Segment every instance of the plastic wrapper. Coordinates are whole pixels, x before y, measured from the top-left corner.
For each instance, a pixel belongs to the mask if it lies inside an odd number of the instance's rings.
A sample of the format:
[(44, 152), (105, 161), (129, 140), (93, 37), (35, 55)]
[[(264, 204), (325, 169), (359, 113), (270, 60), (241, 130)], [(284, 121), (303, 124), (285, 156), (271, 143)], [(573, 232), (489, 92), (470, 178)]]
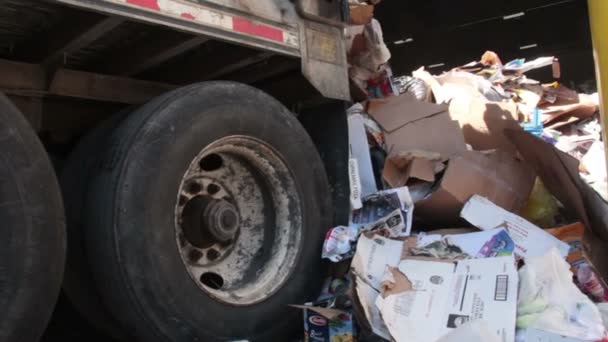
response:
[(325, 238), (322, 253), (322, 258), (332, 260), (330, 261), (337, 262), (350, 258), (354, 255), (354, 247), (356, 244), (359, 234), (359, 230), (357, 227), (343, 226), (339, 226), (329, 230)]
[(576, 277), (575, 282), (583, 292), (592, 298), (595, 302), (608, 302), (608, 287), (591, 265), (584, 255), (583, 250), (583, 244), (584, 226), (580, 223), (576, 223), (558, 228), (547, 229), (546, 231), (555, 236), (562, 241), (568, 243), (570, 249), (566, 259), (571, 266), (571, 270)]
[(555, 226), (556, 218), (558, 211), (558, 202), (546, 188), (540, 179), (541, 178), (536, 178), (534, 186), (527, 203), (521, 212), (521, 216), (535, 224), (541, 227), (550, 227)]
[(517, 328), (534, 328), (565, 336), (594, 341), (603, 339), (606, 333), (599, 310), (595, 304), (574, 285), (569, 265), (560, 254), (557, 249), (553, 248), (543, 256), (527, 258), (526, 263), (519, 271), (520, 281), (519, 288)]

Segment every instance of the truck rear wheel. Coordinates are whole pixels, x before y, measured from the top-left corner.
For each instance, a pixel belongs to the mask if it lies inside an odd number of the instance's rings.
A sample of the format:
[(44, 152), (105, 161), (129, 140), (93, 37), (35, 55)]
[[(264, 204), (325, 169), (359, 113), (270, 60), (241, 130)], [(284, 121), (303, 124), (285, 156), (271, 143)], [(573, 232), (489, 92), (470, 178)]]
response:
[(323, 165), (312, 142), (295, 117), (278, 102), (262, 92), (248, 86), (226, 82), (211, 82), (186, 87), (163, 96), (138, 109), (113, 133), (111, 146), (104, 155), (101, 171), (94, 179), (93, 190), (87, 201), (88, 210), (87, 240), (94, 276), (110, 311), (142, 341), (221, 341), (241, 339), (264, 341), (284, 339), (301, 326), (298, 310), (288, 308), (289, 304), (302, 303), (314, 296), (320, 285), (321, 268), (320, 251), (324, 233), (331, 223), (330, 193)]
[(90, 191), (90, 181), (99, 171), (101, 160), (100, 152), (107, 146), (111, 133), (134, 108), (129, 108), (114, 115), (101, 123), (81, 139), (71, 153), (60, 173), (60, 184), (66, 212), (68, 244), (66, 266), (62, 287), (64, 295), (60, 300), (66, 300), (70, 302), (69, 307), (73, 308), (94, 327), (101, 332), (118, 340), (127, 340), (125, 334), (119, 325), (106, 310), (93, 278), (91, 267), (87, 258), (84, 227), (86, 215), (84, 211), (87, 197)]
[(35, 133), (24, 118), (5, 96), (0, 94), (0, 291), (0, 341), (35, 341), (40, 338), (52, 313), (59, 291), (63, 272), (65, 253), (65, 232), (62, 201), (54, 171), (46, 153)]

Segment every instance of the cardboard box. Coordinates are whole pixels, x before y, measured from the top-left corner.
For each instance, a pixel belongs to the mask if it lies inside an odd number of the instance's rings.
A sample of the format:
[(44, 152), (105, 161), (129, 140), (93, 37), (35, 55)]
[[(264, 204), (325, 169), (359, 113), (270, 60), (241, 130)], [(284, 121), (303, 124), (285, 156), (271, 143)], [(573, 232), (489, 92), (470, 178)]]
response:
[[(479, 84), (480, 80), (475, 75), (464, 72), (452, 71), (435, 78), (423, 70), (419, 70), (414, 73), (414, 76), (424, 79), (431, 87), (434, 95), (438, 103), (449, 103), (449, 111), (451, 119), (458, 122), (464, 136), (465, 142), (477, 150), (501, 149), (505, 151), (514, 152), (515, 148), (503, 134), (504, 129), (522, 130), (518, 121), (518, 112), (517, 105), (513, 103), (490, 102), (479, 90), (485, 84)], [(481, 82), (487, 82), (486, 86), (491, 86), (490, 82), (485, 80)]]
[(522, 130), (518, 121), (518, 114), (517, 105), (513, 103), (488, 102), (487, 100), (478, 98), (471, 96), (461, 96), (455, 98), (450, 102), (449, 109), (450, 115), (452, 119), (458, 121), (463, 133), (464, 137), (466, 143), (472, 146), (474, 150), (481, 150), (499, 149), (514, 153), (516, 150), (503, 133), (504, 129), (509, 129)]
[(351, 313), (340, 310), (309, 306), (293, 305), (293, 307), (303, 309), (305, 337), (304, 341), (317, 342), (332, 342), (336, 341), (345, 342), (356, 342), (356, 335), (353, 317)]
[(396, 342), (433, 342), (467, 322), (483, 320), (502, 341), (513, 341), (515, 337), (518, 275), (513, 256), (494, 258), (461, 260), (456, 263), (426, 260), (402, 260), (397, 268), (392, 268), (387, 276), (382, 295), (377, 299), (376, 303), (392, 337)]
[[(353, 301), (358, 309), (357, 313), (364, 327), (387, 340), (391, 339), (376, 302), (383, 288), (383, 280), (387, 267), (397, 267), (402, 260), (415, 260), (438, 261), (438, 259), (411, 256), (411, 250), (426, 242), (431, 242), (437, 239), (446, 238), (452, 239), (472, 256), (483, 257), (488, 257), (488, 255), (480, 255), (486, 245), (493, 240), (497, 233), (504, 232), (503, 228), (488, 232), (480, 232), (470, 228), (464, 229), (450, 229), (434, 231), (422, 236), (411, 236), (404, 239), (395, 240), (374, 234), (361, 234), (357, 246), (357, 251), (353, 259), (351, 269), (355, 277), (355, 295)], [(454, 266), (453, 260), (448, 261), (452, 270)]]
[(478, 194), (487, 198), (501, 207), (513, 212), (517, 212), (525, 205), (533, 186), (536, 175), (530, 167), (510, 153), (499, 151), (488, 152), (468, 151), (458, 156), (450, 158), (446, 170), (435, 191), (427, 198), (416, 203), (416, 210), (415, 214), (426, 222), (448, 227), (457, 225), (459, 222), (460, 212), (465, 202), (473, 195)]
[(366, 4), (349, 4), (350, 12), (350, 24), (355, 25), (364, 25), (369, 24), (374, 16), (374, 6)]
[(387, 150), (390, 154), (402, 151), (420, 150), (437, 152), (447, 157), (459, 154), (466, 151), (466, 145), (458, 122), (451, 119), (447, 106), (418, 101), (411, 94), (404, 94), (400, 96), (370, 100), (367, 111), (378, 123), (381, 127), (385, 136)]
[(404, 152), (392, 155), (387, 158), (383, 170), (383, 178), (390, 187), (401, 187), (407, 185), (410, 179), (434, 183), (437, 174), (445, 169), (444, 159), (440, 154), (432, 152), (412, 151), (408, 152)]

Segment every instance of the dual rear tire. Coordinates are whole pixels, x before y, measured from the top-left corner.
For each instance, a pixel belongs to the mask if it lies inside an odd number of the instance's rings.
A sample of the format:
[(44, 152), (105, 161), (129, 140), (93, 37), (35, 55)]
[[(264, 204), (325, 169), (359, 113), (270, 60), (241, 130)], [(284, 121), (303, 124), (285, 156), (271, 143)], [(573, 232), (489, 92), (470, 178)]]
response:
[[(62, 181), (68, 213), (68, 223), (81, 231), (74, 243), (82, 244), (70, 250), (70, 258), (82, 258), (72, 275), (72, 285), (79, 276), (93, 290), (86, 294), (65, 290), (70, 298), (89, 298), (89, 303), (102, 303), (107, 312), (101, 320), (114, 327), (113, 320), (140, 341), (222, 341), (244, 339), (251, 341), (283, 340), (301, 328), (300, 313), (287, 305), (306, 302), (315, 296), (322, 280), (320, 251), (324, 234), (332, 219), (329, 188), (323, 165), (314, 145), (295, 117), (277, 101), (260, 91), (247, 86), (228, 82), (210, 82), (182, 88), (164, 95), (135, 110), (114, 129), (107, 129), (95, 139), (86, 139), (69, 161)], [(76, 207), (83, 211), (71, 212)]]

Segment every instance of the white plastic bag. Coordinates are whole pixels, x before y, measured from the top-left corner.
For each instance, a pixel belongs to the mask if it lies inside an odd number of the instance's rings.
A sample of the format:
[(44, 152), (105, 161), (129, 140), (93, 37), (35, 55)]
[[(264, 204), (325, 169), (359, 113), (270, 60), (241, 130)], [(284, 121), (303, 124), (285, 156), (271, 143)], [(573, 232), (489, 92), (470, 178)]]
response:
[(526, 258), (526, 265), (519, 270), (520, 283), (519, 290), (517, 328), (533, 328), (585, 340), (602, 340), (605, 336), (605, 330), (600, 313), (596, 305), (586, 296), (581, 292), (573, 282), (569, 264), (564, 260), (557, 249), (553, 247), (543, 256)]

